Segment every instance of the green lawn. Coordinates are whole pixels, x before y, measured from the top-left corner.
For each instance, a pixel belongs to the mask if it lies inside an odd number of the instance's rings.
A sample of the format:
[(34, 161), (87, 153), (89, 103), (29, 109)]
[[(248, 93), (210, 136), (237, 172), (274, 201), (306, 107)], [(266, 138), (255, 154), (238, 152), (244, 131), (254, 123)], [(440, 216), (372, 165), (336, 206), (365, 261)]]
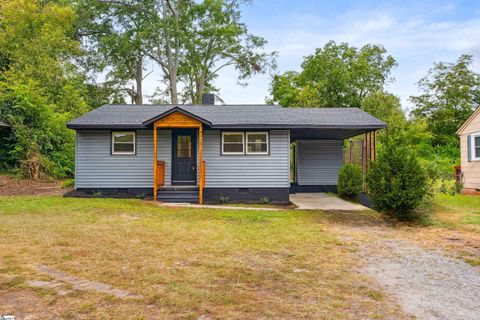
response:
[[(196, 319), (200, 316), (227, 319), (285, 318), (333, 319), (386, 318), (399, 313), (396, 306), (382, 298), (381, 292), (367, 279), (355, 271), (357, 263), (352, 254), (355, 250), (354, 245), (340, 241), (324, 229), (328, 216), (321, 212), (291, 211), (255, 211), (170, 208), (163, 208), (137, 200), (101, 199), (79, 199), (55, 197), (0, 197), (0, 314), (35, 315), (40, 319), (54, 314), (63, 319), (151, 319), (166, 318)], [(56, 289), (39, 289), (31, 286), (29, 280), (52, 280), (34, 269), (36, 264), (43, 264), (85, 279), (103, 282), (142, 296), (140, 299), (120, 299), (101, 293), (73, 290), (66, 285), (67, 294), (61, 295)]]
[(480, 233), (480, 196), (460, 195), (450, 196), (452, 195), (437, 195), (434, 200), (434, 210), (435, 214), (434, 219), (436, 225), (450, 228), (463, 229)]

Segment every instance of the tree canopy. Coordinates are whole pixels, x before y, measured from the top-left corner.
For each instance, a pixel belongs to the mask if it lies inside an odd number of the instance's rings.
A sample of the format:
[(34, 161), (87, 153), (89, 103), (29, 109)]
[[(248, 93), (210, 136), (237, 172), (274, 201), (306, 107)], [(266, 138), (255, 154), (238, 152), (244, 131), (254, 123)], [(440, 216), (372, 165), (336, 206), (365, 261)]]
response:
[(238, 78), (242, 81), (255, 74), (267, 72), (275, 67), (275, 53), (264, 52), (266, 40), (249, 32), (245, 24), (241, 22), (240, 5), (249, 1), (237, 0), (205, 0), (201, 1), (187, 0), (157, 0), (111, 1), (82, 0), (75, 3), (81, 17), (79, 25), (81, 30), (80, 35), (85, 39), (84, 43), (94, 61), (98, 61), (97, 68), (107, 71), (107, 78), (117, 90), (128, 93), (134, 103), (138, 104), (143, 103), (142, 80), (151, 73), (145, 73), (145, 64), (149, 62), (158, 66), (163, 80), (157, 90), (156, 98), (173, 104), (185, 102), (199, 103), (204, 92), (218, 92), (213, 83), (221, 69), (230, 66), (238, 72)]
[(433, 135), (433, 143), (440, 145), (453, 144), (458, 145), (458, 140), (456, 133), (457, 130), (480, 104), (480, 75), (472, 70), (473, 57), (470, 55), (463, 55), (454, 63), (447, 63), (441, 62), (437, 63), (429, 70), (427, 75), (418, 82), (418, 86), (421, 91), (420, 95), (410, 97), (410, 101), (416, 106), (412, 112), (413, 117), (425, 119), (429, 129)]
[(78, 40), (74, 36), (75, 13), (71, 8), (56, 4), (25, 0), (0, 0), (0, 45), (2, 52), (0, 75), (0, 119), (12, 125), (10, 135), (2, 138), (2, 163), (19, 167), (24, 174), (37, 179), (42, 171), (48, 174), (60, 176), (71, 175), (73, 171), (73, 150), (74, 134), (64, 126), (67, 121), (88, 111), (89, 107), (84, 84), (85, 78), (77, 69), (73, 63), (74, 59), (82, 54)]
[(288, 71), (283, 74), (274, 77), (271, 87), (272, 101), (277, 102), (286, 107), (360, 107), (363, 99), (369, 95), (384, 89), (385, 84), (391, 80), (390, 73), (396, 62), (392, 56), (388, 55), (382, 46), (368, 44), (359, 49), (344, 43), (337, 44), (333, 41), (329, 41), (323, 48), (316, 49), (315, 53), (306, 57), (302, 63), (300, 72)]

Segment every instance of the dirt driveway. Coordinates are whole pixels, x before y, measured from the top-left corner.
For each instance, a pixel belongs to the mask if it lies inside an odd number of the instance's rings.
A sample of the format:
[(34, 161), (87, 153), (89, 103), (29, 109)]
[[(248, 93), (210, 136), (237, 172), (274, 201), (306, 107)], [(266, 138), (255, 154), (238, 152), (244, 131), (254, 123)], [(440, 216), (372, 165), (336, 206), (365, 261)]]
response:
[[(346, 244), (357, 247), (352, 258), (358, 259), (360, 272), (373, 279), (383, 287), (385, 293), (394, 298), (406, 313), (418, 319), (449, 319), (474, 320), (479, 319), (480, 309), (480, 267), (470, 265), (458, 257), (464, 257), (467, 250), (471, 254), (478, 254), (477, 250), (480, 243), (480, 239), (475, 235), (464, 235), (448, 230), (443, 230), (439, 232), (430, 228), (416, 228), (415, 234), (407, 227), (389, 224), (372, 217), (368, 219), (346, 222), (348, 217), (352, 217), (352, 213), (346, 213), (344, 221), (325, 224), (326, 228), (335, 234)], [(458, 243), (463, 237), (470, 237), (462, 246), (452, 247), (448, 245), (452, 238)], [(336, 219), (343, 213), (336, 213)]]

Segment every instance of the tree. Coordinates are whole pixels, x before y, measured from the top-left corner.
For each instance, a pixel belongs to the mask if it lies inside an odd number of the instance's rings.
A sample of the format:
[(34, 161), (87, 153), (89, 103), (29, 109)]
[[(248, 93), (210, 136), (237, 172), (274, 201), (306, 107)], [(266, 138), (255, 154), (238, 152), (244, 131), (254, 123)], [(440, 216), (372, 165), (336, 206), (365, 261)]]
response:
[(389, 76), (392, 68), (397, 65), (395, 59), (387, 54), (385, 49), (381, 46), (368, 44), (359, 49), (350, 46), (346, 43), (337, 44), (333, 41), (329, 41), (323, 48), (316, 49), (314, 54), (306, 57), (301, 65), (302, 69), (300, 72), (289, 71), (283, 74), (274, 77), (271, 87), (272, 101), (277, 102), (286, 107), (360, 107), (362, 100), (373, 93), (383, 90), (385, 83), (392, 80)]
[(163, 73), (167, 88), (166, 90), (157, 89), (157, 92), (161, 92), (161, 95), (168, 95), (170, 99), (170, 103), (174, 104), (178, 104), (178, 87), (180, 62), (183, 57), (183, 47), (181, 42), (182, 38), (182, 31), (189, 20), (187, 16), (187, 6), (190, 4), (185, 0), (160, 0), (158, 3), (158, 19), (156, 25), (157, 32), (153, 32), (152, 42), (151, 45), (152, 49), (148, 54), (160, 67)]
[(206, 0), (200, 3), (191, 2), (187, 15), (195, 22), (187, 24), (181, 41), (185, 46), (185, 57), (182, 61), (181, 69), (182, 73), (182, 80), (185, 85), (184, 96), (194, 103), (200, 103), (202, 94), (208, 91), (217, 91), (213, 84), (220, 70), (230, 66), (238, 72), (238, 80), (240, 84), (245, 84), (244, 80), (255, 74), (264, 73), (275, 68), (275, 52), (268, 53), (262, 52), (267, 42), (264, 38), (250, 34), (245, 24), (240, 21), (240, 5), (246, 1), (233, 0), (225, 1)]
[[(363, 111), (367, 112), (383, 121), (387, 123), (388, 136), (396, 137), (406, 130), (407, 122), (404, 111), (402, 110), (400, 100), (397, 96), (386, 92), (378, 91), (366, 96), (361, 102), (360, 106)], [(386, 143), (387, 133), (383, 130), (379, 132), (378, 137), (381, 143)]]
[(389, 143), (386, 147), (382, 149), (376, 162), (371, 163), (366, 179), (370, 196), (371, 196), (374, 207), (378, 210), (386, 213), (400, 220), (407, 220), (413, 217), (411, 212), (420, 205), (426, 198), (429, 194), (430, 188), (430, 182), (426, 171), (420, 164), (415, 153), (408, 147), (392, 143)]
[(145, 65), (150, 51), (149, 40), (157, 20), (156, 10), (157, 0), (137, 0), (133, 1), (121, 0), (107, 0), (103, 1), (91, 0), (82, 0), (74, 3), (79, 14), (78, 31), (79, 36), (84, 38), (84, 44), (90, 56), (97, 71), (107, 71), (107, 84), (119, 91), (126, 92), (134, 104), (143, 104), (143, 81), (150, 73), (145, 74)]
[[(264, 73), (274, 68), (276, 52), (268, 53), (262, 52), (267, 42), (263, 38), (250, 34), (245, 24), (240, 21), (240, 5), (247, 1), (237, 0), (222, 1), (212, 0), (206, 0), (199, 2), (191, 0), (160, 0), (159, 5), (159, 25), (151, 56), (160, 66), (164, 74), (167, 84), (167, 90), (171, 103), (176, 104), (179, 100), (181, 91), (181, 100), (196, 103), (201, 101), (202, 94), (208, 91), (219, 91), (214, 87), (213, 82), (221, 70), (230, 66), (236, 69), (239, 74), (238, 78), (240, 82), (257, 73)], [(184, 90), (179, 90), (179, 82)]]
[(74, 134), (64, 126), (67, 121), (84, 113), (90, 109), (86, 99), (85, 76), (79, 73), (72, 62), (81, 54), (80, 45), (75, 36), (75, 12), (71, 7), (43, 1), (21, 0), (0, 0), (0, 46), (2, 50), (2, 66), (0, 70), (0, 118), (13, 126), (6, 144), (1, 145), (2, 155), (8, 157), (7, 162), (19, 168), (22, 173), (32, 178), (39, 178), (42, 173), (58, 176), (73, 175)]
[(463, 55), (454, 63), (436, 63), (433, 68), (429, 70), (427, 75), (418, 82), (419, 89), (422, 91), (422, 94), (410, 97), (410, 101), (416, 106), (411, 115), (417, 118), (425, 119), (428, 125), (428, 129), (432, 132), (434, 145), (447, 145), (449, 144), (458, 145), (458, 138), (456, 134), (457, 129), (464, 123), (476, 107), (480, 105), (480, 75), (471, 70), (473, 59), (471, 55)]

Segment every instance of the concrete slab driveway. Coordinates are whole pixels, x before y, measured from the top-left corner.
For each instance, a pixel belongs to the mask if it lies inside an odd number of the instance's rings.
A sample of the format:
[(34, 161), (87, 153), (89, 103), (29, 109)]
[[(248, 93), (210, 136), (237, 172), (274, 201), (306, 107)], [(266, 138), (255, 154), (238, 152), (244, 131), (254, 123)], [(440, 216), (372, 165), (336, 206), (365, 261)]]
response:
[(290, 201), (299, 207), (298, 209), (325, 210), (334, 210), (355, 211), (359, 211), (369, 209), (362, 205), (349, 202), (342, 199), (333, 195), (322, 193), (298, 193), (290, 195)]

